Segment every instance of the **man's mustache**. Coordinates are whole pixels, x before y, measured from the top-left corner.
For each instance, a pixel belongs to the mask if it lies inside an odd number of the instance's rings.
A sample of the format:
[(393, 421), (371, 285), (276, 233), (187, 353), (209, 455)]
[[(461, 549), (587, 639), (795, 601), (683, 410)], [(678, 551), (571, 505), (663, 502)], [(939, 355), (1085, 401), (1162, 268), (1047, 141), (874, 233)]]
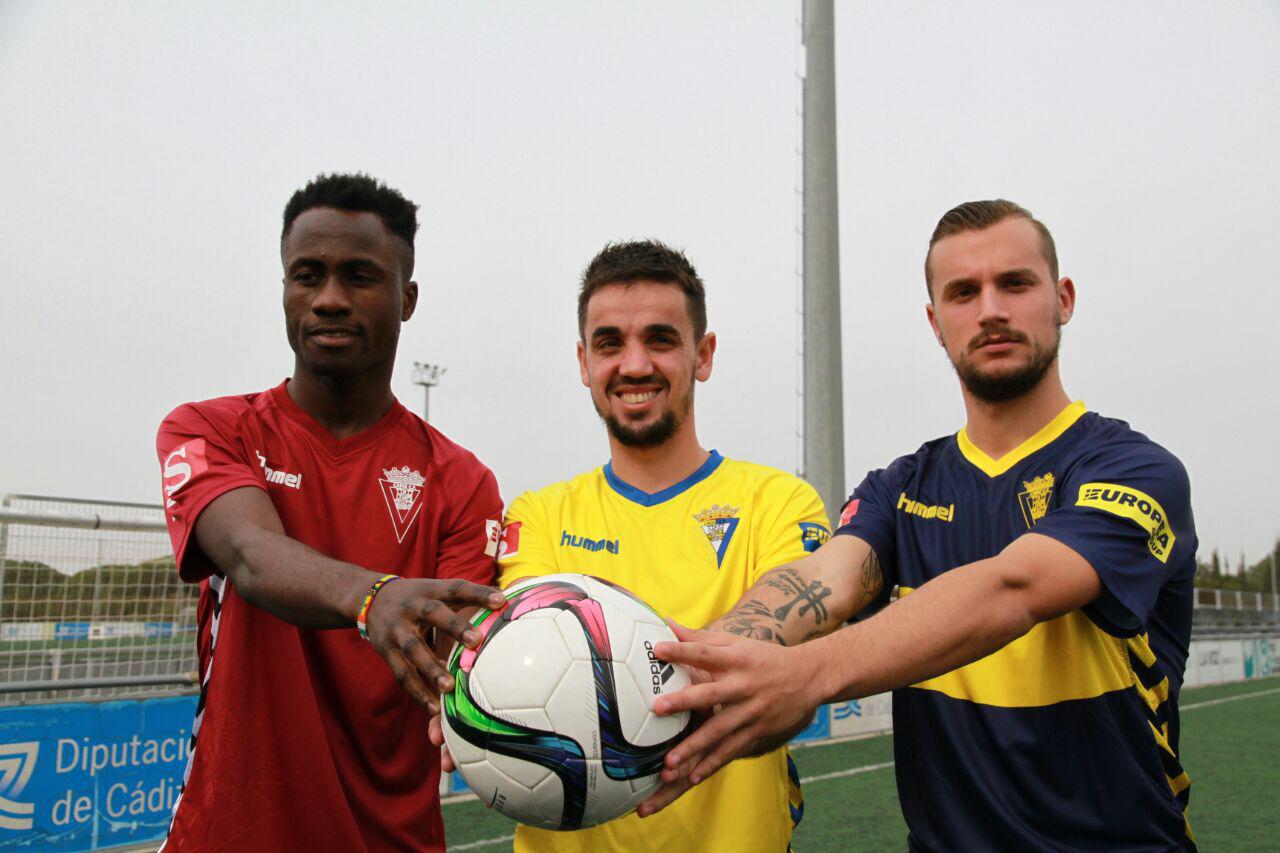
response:
[(1020, 343), (1027, 343), (1028, 339), (1026, 335), (1007, 326), (994, 326), (984, 330), (972, 338), (968, 345), (968, 350), (973, 351), (996, 338), (1002, 338), (1011, 342)]

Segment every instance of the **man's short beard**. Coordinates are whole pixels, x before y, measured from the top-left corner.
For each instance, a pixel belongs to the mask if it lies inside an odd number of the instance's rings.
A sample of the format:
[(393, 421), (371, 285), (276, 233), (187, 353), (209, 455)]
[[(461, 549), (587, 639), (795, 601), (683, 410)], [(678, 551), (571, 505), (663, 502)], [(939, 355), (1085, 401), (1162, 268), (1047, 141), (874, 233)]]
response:
[(680, 425), (674, 413), (669, 410), (663, 412), (657, 421), (638, 428), (633, 428), (623, 423), (613, 415), (602, 416), (610, 435), (622, 445), (631, 448), (648, 448), (660, 446), (672, 437)]
[(693, 404), (693, 384), (695, 377), (690, 376), (690, 387), (687, 395), (682, 401), (673, 401), (673, 406), (662, 412), (657, 421), (638, 427), (631, 427), (611, 413), (597, 405), (595, 409), (605, 424), (610, 436), (627, 448), (640, 449), (657, 447), (668, 441), (681, 426), (692, 410)]
[(1036, 387), (1057, 359), (1061, 337), (1061, 327), (1059, 326), (1052, 347), (1042, 347), (1034, 344), (1031, 361), (1014, 371), (992, 374), (981, 371), (971, 361), (963, 357), (952, 365), (964, 386), (975, 398), (990, 403), (1003, 403), (1019, 398)]

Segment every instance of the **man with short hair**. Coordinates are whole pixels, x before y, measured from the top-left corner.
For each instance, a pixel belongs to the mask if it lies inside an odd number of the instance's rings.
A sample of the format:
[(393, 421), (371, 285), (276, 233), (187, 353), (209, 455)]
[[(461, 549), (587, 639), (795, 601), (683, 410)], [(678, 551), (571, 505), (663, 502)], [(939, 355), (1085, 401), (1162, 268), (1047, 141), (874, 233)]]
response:
[[(1063, 391), (1057, 359), (1061, 328), (1074, 314), (1075, 284), (1058, 276), (1056, 251), (1048, 229), (1011, 201), (964, 203), (943, 216), (931, 240), (925, 267), (930, 325), (959, 375), (967, 416), (966, 427), (868, 474), (845, 505), (837, 535), (816, 553), (784, 569), (830, 590), (822, 629), (833, 634), (790, 649), (704, 632), (681, 633), (686, 643), (657, 645), (658, 656), (705, 669), (715, 680), (657, 700), (658, 713), (721, 706), (710, 720), (668, 755), (667, 786), (640, 808), (646, 815), (668, 803), (685, 777), (697, 784), (731, 758), (769, 748), (800, 727), (819, 703), (894, 690), (894, 744), (900, 797), (912, 850), (1178, 850), (1195, 848), (1186, 813), (1190, 784), (1178, 761), (1178, 702), (1190, 637), (1196, 542), (1186, 471), (1173, 455), (1123, 423), (1088, 411)], [(813, 627), (779, 615), (794, 594), (769, 586), (767, 575), (732, 613), (792, 643)], [(895, 586), (900, 598), (868, 620), (836, 631), (847, 618), (873, 603), (883, 603)]]
[[(596, 575), (637, 593), (665, 617), (702, 626), (722, 616), (765, 572), (817, 548), (829, 536), (825, 511), (815, 489), (792, 475), (704, 450), (695, 431), (694, 383), (710, 379), (717, 340), (707, 328), (704, 285), (685, 255), (653, 240), (607, 245), (584, 271), (578, 304), (580, 338), (577, 349), (581, 379), (607, 429), (611, 460), (600, 468), (516, 498), (509, 510), (499, 564), (504, 587), (524, 577), (568, 571)], [(641, 824), (634, 813), (587, 830), (555, 832), (519, 826), (514, 846), (517, 851), (786, 851), (801, 810), (798, 781), (784, 746), (731, 768), (656, 820)], [(765, 631), (731, 620), (719, 626), (730, 631)], [(582, 543), (604, 540), (608, 548), (583, 548)]]
[(201, 685), (187, 769), (164, 847), (168, 850), (444, 850), (438, 793), (439, 753), (427, 740), (428, 717), (452, 682), (428, 641), (433, 630), (473, 646), (479, 638), (453, 607), (502, 606), (502, 595), (491, 584), (502, 506), (494, 477), (475, 457), (397, 403), (389, 387), (401, 324), (413, 315), (419, 290), (412, 278), (417, 205), (365, 175), (320, 175), (293, 195), (285, 209), (281, 244), (286, 335), (296, 358), (292, 377), (269, 391), (181, 405), (162, 422), (157, 439), (169, 529), (181, 578), (201, 585), (198, 644)]

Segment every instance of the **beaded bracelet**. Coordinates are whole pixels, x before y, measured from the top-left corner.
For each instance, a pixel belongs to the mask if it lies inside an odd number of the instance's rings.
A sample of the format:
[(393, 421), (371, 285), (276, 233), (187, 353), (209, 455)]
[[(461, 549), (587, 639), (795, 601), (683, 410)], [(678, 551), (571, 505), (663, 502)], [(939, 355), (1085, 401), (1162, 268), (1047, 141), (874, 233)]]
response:
[(367, 616), (374, 599), (383, 586), (394, 580), (400, 579), (400, 576), (393, 574), (386, 574), (374, 582), (363, 600), (356, 621), (356, 626), (359, 634), (364, 640), (369, 641), (367, 625)]

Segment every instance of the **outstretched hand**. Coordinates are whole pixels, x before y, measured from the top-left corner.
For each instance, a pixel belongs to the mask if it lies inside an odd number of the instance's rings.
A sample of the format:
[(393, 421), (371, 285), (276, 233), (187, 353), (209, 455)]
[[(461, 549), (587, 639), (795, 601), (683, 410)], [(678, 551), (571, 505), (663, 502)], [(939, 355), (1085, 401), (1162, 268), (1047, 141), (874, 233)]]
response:
[(673, 626), (680, 643), (658, 643), (654, 650), (660, 659), (704, 670), (712, 679), (656, 700), (654, 710), (662, 716), (687, 711), (713, 714), (666, 756), (662, 787), (636, 810), (642, 818), (658, 812), (691, 787), (703, 781), (736, 757), (763, 754), (785, 743), (809, 722), (821, 698), (812, 686), (817, 672), (816, 656), (804, 647), (789, 648), (721, 632), (698, 631)]
[(496, 588), (458, 579), (441, 580), (403, 578), (385, 585), (373, 600), (367, 618), (369, 640), (378, 654), (382, 656), (400, 684), (413, 699), (434, 715), (440, 712), (439, 695), (453, 690), (454, 681), (428, 641), (432, 629), (469, 648), (475, 648), (482, 636), (456, 609), (479, 607), (498, 609), (506, 605), (506, 599)]

